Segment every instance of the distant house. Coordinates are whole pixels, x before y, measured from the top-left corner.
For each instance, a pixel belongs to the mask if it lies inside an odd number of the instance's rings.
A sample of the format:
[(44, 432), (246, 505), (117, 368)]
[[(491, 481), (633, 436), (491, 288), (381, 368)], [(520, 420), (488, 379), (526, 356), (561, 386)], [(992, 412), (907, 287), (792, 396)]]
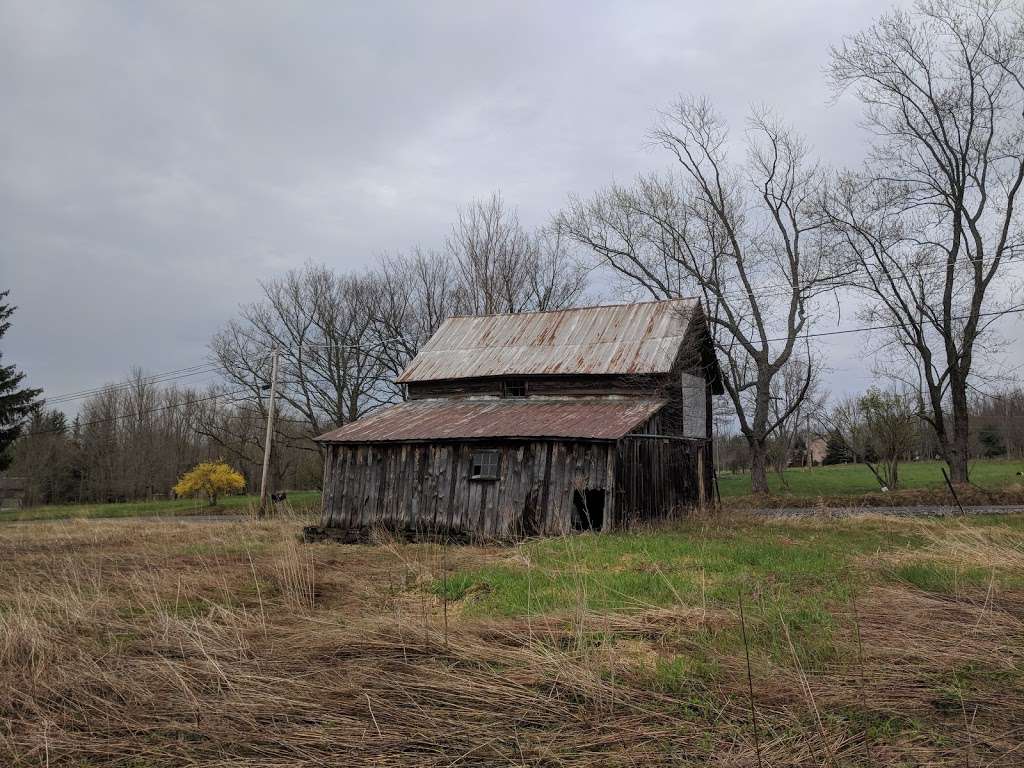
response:
[(711, 496), (713, 484), (710, 396), (722, 392), (721, 376), (700, 302), (684, 299), (626, 305), (602, 306), (543, 312), (449, 318), (398, 378), (406, 387), (407, 401), (376, 412), (317, 438), (326, 448), (321, 527), (314, 534), (356, 540), (378, 524), (396, 530), (466, 534), (486, 538), (562, 533), (585, 529), (608, 530), (694, 506)]
[(819, 466), (823, 465), (828, 453), (828, 448), (827, 441), (823, 438), (819, 436), (808, 436), (805, 440), (805, 462), (810, 465)]

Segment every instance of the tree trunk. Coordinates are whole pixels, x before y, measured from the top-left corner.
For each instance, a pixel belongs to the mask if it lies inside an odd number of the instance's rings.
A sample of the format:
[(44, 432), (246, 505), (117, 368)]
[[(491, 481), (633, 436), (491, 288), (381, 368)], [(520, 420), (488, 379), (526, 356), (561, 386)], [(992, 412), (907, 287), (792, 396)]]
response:
[(969, 447), (969, 408), (967, 400), (966, 386), (960, 386), (954, 381), (951, 387), (953, 433), (946, 449), (946, 456), (950, 471), (951, 482), (955, 484), (965, 484), (969, 482), (968, 469)]
[(947, 450), (947, 464), (949, 465), (951, 482), (955, 484), (965, 484), (969, 482), (968, 469), (968, 441), (966, 433), (961, 435), (957, 428)]
[(767, 452), (764, 440), (748, 438), (751, 464), (751, 488), (753, 494), (768, 494), (769, 490), (767, 476)]

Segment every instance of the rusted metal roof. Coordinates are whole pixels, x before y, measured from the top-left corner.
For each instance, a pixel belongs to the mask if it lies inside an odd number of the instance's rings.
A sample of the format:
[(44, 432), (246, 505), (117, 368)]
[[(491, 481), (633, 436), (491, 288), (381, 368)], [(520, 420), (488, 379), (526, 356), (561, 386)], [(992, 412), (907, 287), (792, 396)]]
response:
[(666, 404), (664, 400), (624, 400), (593, 398), (555, 400), (539, 399), (434, 399), (413, 400), (378, 411), (345, 426), (316, 438), (319, 442), (340, 443), (452, 440), (490, 438), (565, 438), (607, 440), (618, 439), (642, 424)]
[(506, 375), (570, 374), (650, 374), (670, 371), (691, 320), (700, 309), (696, 299), (677, 299), (634, 304), (601, 306), (544, 312), (448, 318), (397, 380), (402, 383)]

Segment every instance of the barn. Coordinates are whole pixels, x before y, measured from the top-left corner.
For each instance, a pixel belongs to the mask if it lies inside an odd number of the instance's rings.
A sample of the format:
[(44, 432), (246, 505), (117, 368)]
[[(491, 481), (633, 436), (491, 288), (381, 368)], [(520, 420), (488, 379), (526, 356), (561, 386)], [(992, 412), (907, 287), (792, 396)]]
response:
[(326, 451), (321, 524), (314, 535), (356, 541), (378, 526), (400, 531), (502, 539), (533, 535), (559, 535), (575, 530), (610, 530), (690, 508), (710, 498), (713, 488), (710, 397), (724, 391), (707, 324), (699, 300), (682, 299), (529, 313), (453, 317), (446, 320), (398, 379), (406, 391), (406, 401), (380, 410), (317, 438)]

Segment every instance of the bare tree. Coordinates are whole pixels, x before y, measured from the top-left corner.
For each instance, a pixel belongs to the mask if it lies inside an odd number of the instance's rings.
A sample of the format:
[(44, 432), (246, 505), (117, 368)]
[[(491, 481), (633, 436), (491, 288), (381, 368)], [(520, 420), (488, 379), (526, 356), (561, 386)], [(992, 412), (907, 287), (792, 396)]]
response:
[(446, 318), (468, 312), (465, 300), (466, 293), (459, 281), (459, 270), (450, 254), (433, 251), (427, 251), (417, 247), (409, 253), (382, 257), (379, 268), (368, 279), (368, 298), (366, 310), (371, 320), (370, 342), (385, 375), (384, 388), (390, 391), (392, 398), (400, 398), (402, 394), (395, 380)]
[[(719, 356), (724, 361), (725, 385), (750, 451), (753, 492), (767, 493), (767, 444), (769, 437), (799, 409), (813, 382), (815, 364), (800, 337), (807, 332), (814, 312), (813, 299), (832, 285), (831, 251), (816, 204), (825, 178), (800, 136), (764, 110), (753, 113), (746, 136), (747, 162), (739, 165), (729, 160), (727, 127), (706, 99), (681, 99), (665, 117), (651, 137), (675, 159), (677, 172), (640, 178), (632, 187), (614, 186), (589, 201), (574, 199), (556, 221), (560, 232), (593, 250), (627, 285), (658, 299), (698, 294), (706, 305)], [(777, 376), (794, 360), (802, 360), (804, 377), (786, 409), (773, 410), (773, 387)]]
[(859, 276), (854, 283), (872, 299), (864, 315), (871, 321), (892, 327), (891, 347), (902, 354), (920, 378), (927, 412), (923, 414), (934, 430), (954, 482), (968, 482), (969, 412), (968, 392), (993, 324), (1002, 312), (1020, 306), (1007, 291), (998, 297), (999, 276), (1024, 248), (1016, 202), (1024, 177), (1024, 26), (1019, 8), (996, 0), (920, 0), (911, 11), (894, 10), (832, 51), (830, 77), (838, 93), (851, 88), (865, 105), (865, 122), (878, 138), (862, 171), (841, 176), (825, 199), (827, 211)]
[(1005, 456), (1019, 459), (1024, 458), (1024, 389), (1017, 387), (997, 392), (981, 394), (976, 393), (972, 399), (972, 425), (976, 446), (975, 455), (984, 457)]
[(393, 397), (382, 385), (386, 373), (371, 334), (373, 320), (370, 309), (374, 294), (372, 279), (365, 276), (340, 276), (322, 266), (309, 265), (263, 284), (264, 300), (242, 307), (240, 318), (233, 320), (211, 340), (211, 350), (230, 389), (242, 391), (252, 406), (263, 410), (264, 391), (270, 385), (270, 350), (280, 350), (279, 393), (285, 408), (305, 421), (309, 428), (300, 442), (312, 451), (317, 448), (307, 439), (323, 432), (328, 427), (352, 421)]
[(916, 442), (916, 427), (919, 420), (913, 397), (901, 392), (884, 392), (876, 388), (872, 388), (859, 400), (871, 446), (882, 467), (881, 477), (885, 486), (894, 489), (899, 487), (899, 462), (908, 458)]
[[(787, 485), (784, 472), (792, 462), (799, 440), (803, 436), (805, 445), (810, 438), (810, 423), (818, 423), (827, 395), (822, 393), (820, 377), (823, 368), (816, 362), (809, 363), (804, 358), (793, 358), (772, 381), (771, 411), (773, 416), (779, 423), (774, 433), (770, 452), (774, 460), (775, 470), (783, 484)], [(809, 375), (811, 384), (806, 383)]]
[(897, 489), (899, 484), (899, 463), (910, 456), (917, 440), (917, 427), (919, 416), (913, 397), (904, 392), (885, 392), (872, 387), (866, 394), (858, 397), (849, 397), (840, 402), (827, 414), (822, 414), (822, 420), (833, 437), (840, 440), (853, 461), (864, 464), (872, 473), (882, 490)]
[(566, 241), (556, 232), (543, 231), (529, 232), (520, 224), (516, 210), (506, 207), (500, 195), (496, 193), (487, 199), (475, 201), (459, 211), (447, 245), (458, 279), (464, 311), (476, 314), (504, 313), (556, 309), (574, 304), (586, 286), (586, 271), (568, 251)]

